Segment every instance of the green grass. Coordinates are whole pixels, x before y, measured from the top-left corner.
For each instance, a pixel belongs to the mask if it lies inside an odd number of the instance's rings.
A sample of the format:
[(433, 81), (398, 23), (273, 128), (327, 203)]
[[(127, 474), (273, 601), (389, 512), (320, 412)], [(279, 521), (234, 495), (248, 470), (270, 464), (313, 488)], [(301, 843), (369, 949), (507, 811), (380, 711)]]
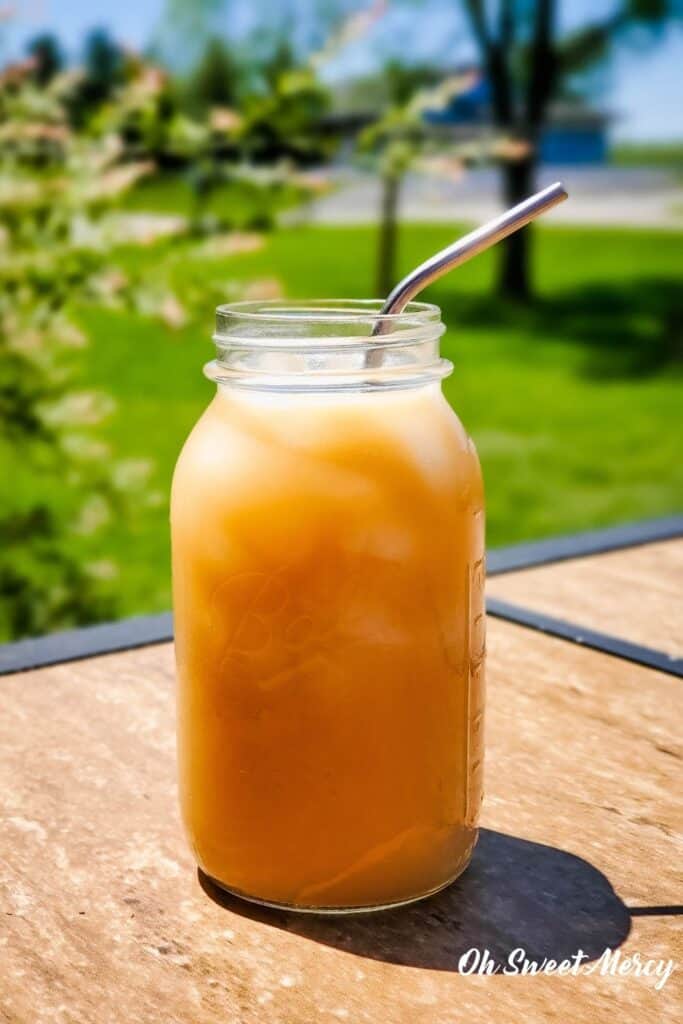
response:
[[(274, 182), (267, 186), (245, 179), (224, 184), (212, 190), (207, 200), (205, 213), (229, 221), (231, 225), (241, 228), (259, 224), (285, 209), (300, 197), (296, 187), (283, 183)], [(189, 175), (168, 174), (143, 180), (123, 198), (122, 208), (130, 212), (144, 212), (190, 216), (194, 208), (194, 197)]]
[(636, 143), (616, 145), (610, 153), (611, 162), (620, 166), (651, 167), (673, 168), (683, 172), (683, 142), (659, 143)]
[[(531, 314), (490, 300), (494, 258), (486, 254), (436, 285), (425, 295), (442, 306), (449, 329), (442, 350), (455, 363), (455, 372), (445, 383), (446, 394), (474, 438), (481, 455), (487, 490), (489, 544), (497, 545), (670, 512), (683, 504), (683, 461), (681, 457), (681, 376), (674, 363), (681, 326), (681, 236), (672, 232), (553, 228), (539, 230), (535, 257), (540, 300)], [(167, 496), (174, 461), (186, 434), (212, 395), (212, 386), (202, 377), (201, 366), (211, 355), (212, 309), (208, 306), (204, 322), (174, 332), (140, 316), (91, 307), (79, 313), (92, 344), (77, 355), (79, 386), (108, 389), (118, 405), (105, 430), (118, 455), (154, 459), (154, 487)], [(270, 237), (261, 251), (213, 260), (197, 256), (197, 244), (178, 241), (120, 256), (129, 266), (151, 271), (163, 259), (170, 260), (179, 289), (222, 275), (226, 281), (278, 276), (289, 296), (369, 296), (372, 281), (375, 234), (371, 227), (285, 229)], [(120, 615), (151, 611), (170, 605), (166, 501), (155, 508), (140, 508), (132, 524), (112, 525), (88, 541), (88, 557), (111, 557), (120, 565)], [(406, 269), (452, 240), (457, 228), (411, 225), (401, 230), (401, 270)], [(56, 504), (67, 500), (66, 493), (50, 495)]]

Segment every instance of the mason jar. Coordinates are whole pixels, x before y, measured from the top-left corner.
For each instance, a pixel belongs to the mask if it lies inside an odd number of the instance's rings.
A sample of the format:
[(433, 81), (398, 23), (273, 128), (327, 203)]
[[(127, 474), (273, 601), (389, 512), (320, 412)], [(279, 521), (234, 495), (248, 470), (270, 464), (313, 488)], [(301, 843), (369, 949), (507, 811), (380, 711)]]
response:
[(399, 314), (380, 316), (380, 302), (334, 301), (250, 302), (218, 307), (216, 322), (216, 359), (204, 369), (218, 390), (181, 450), (172, 487), (173, 584), (178, 685), (178, 752), (181, 808), (186, 830), (200, 869), (219, 886), (250, 901), (304, 911), (358, 911), (406, 903), (434, 893), (454, 880), (468, 864), (475, 841), (482, 789), (485, 620), (484, 615), (484, 502), (480, 468), (474, 445), (442, 394), (441, 381), (453, 368), (438, 352), (443, 328), (438, 307), (413, 301)]

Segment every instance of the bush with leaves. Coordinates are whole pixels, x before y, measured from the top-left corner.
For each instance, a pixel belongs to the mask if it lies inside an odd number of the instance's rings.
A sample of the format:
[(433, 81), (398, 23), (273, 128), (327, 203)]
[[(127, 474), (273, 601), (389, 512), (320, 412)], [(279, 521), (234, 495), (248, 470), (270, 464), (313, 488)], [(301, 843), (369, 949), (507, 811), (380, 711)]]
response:
[[(0, 515), (0, 638), (7, 639), (110, 617), (116, 613), (115, 566), (100, 559), (87, 561), (73, 553), (112, 518), (125, 519), (133, 504), (147, 499), (145, 485), (149, 466), (139, 461), (117, 462), (98, 433), (99, 423), (114, 407), (107, 394), (73, 389), (71, 351), (88, 344), (73, 315), (76, 303), (97, 298), (117, 274), (111, 263), (106, 214), (114, 201), (153, 166), (147, 163), (120, 164), (122, 147), (114, 137), (97, 143), (76, 136), (70, 128), (58, 75), (46, 91), (38, 91), (28, 74), (3, 81), (0, 87), (3, 143), (0, 167), (0, 444), (6, 476)], [(126, 302), (126, 276), (118, 273), (116, 294)]]
[(329, 108), (329, 94), (311, 67), (302, 67), (280, 71), (265, 92), (253, 94), (245, 100), (243, 121), (240, 139), (245, 156), (255, 162), (271, 162), (284, 157), (306, 167), (322, 161), (330, 155), (329, 141), (320, 134), (320, 121)]
[[(190, 186), (194, 200), (190, 218), (190, 230), (197, 235), (232, 227), (228, 220), (209, 214), (210, 199), (223, 186), (234, 184), (244, 185), (257, 201), (250, 226), (264, 228), (272, 227), (271, 209), (286, 186), (287, 197), (295, 201), (305, 201), (310, 193), (305, 178), (297, 173), (297, 165), (312, 161), (315, 152), (313, 124), (316, 90), (305, 74), (306, 87), (288, 72), (288, 85), (276, 93), (279, 98), (253, 97), (248, 101), (243, 112), (224, 106), (212, 106), (200, 116), (189, 115), (181, 106), (172, 80), (160, 68), (138, 61), (130, 61), (128, 81), (91, 122), (90, 130), (101, 137), (116, 134), (123, 142), (129, 160), (154, 160), (160, 172), (180, 170)], [(312, 105), (303, 112), (304, 94)]]
[[(29, 62), (0, 77), (0, 461), (7, 475), (0, 508), (0, 641), (115, 617), (117, 565), (102, 557), (98, 539), (108, 524), (130, 522), (131, 513), (161, 497), (150, 492), (147, 460), (116, 460), (102, 437), (102, 421), (115, 409), (108, 394), (76, 388), (74, 351), (88, 344), (75, 315), (80, 304), (94, 303), (159, 318), (173, 330), (204, 314), (210, 305), (249, 293), (250, 286), (180, 274), (172, 255), (141, 275), (116, 267), (115, 247), (121, 240), (120, 200), (123, 193), (159, 167), (150, 157), (161, 145), (182, 153), (200, 176), (205, 162), (218, 179), (245, 177), (254, 189), (266, 191), (293, 183), (303, 198), (318, 186), (284, 166), (255, 168), (245, 162), (218, 162), (215, 156), (216, 139), (236, 133), (242, 124), (226, 111), (212, 112), (210, 121), (196, 122), (165, 106), (167, 83), (163, 75), (143, 65), (111, 97), (84, 131), (75, 131), (70, 122), (70, 102), (81, 81), (77, 70), (55, 75), (45, 89), (38, 88)], [(256, 235), (234, 235), (208, 239), (236, 251), (260, 243)], [(251, 283), (271, 291), (277, 282)]]

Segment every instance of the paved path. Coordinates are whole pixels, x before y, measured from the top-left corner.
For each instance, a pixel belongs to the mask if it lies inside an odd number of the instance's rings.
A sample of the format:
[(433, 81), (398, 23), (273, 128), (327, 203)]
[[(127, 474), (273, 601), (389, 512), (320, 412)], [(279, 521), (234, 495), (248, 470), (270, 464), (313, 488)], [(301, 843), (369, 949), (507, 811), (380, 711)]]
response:
[[(539, 187), (561, 178), (570, 192), (570, 200), (551, 213), (554, 222), (616, 226), (658, 227), (683, 231), (683, 180), (666, 171), (629, 168), (550, 168), (542, 171), (539, 177)], [(458, 221), (481, 221), (495, 215), (502, 208), (499, 199), (499, 175), (494, 168), (466, 173), (460, 181), (449, 181), (421, 175), (409, 176), (404, 184), (401, 205), (401, 219), (411, 221), (439, 222)], [(324, 224), (372, 222), (378, 218), (380, 185), (374, 176), (349, 169), (336, 170), (339, 188), (305, 208), (311, 222)]]

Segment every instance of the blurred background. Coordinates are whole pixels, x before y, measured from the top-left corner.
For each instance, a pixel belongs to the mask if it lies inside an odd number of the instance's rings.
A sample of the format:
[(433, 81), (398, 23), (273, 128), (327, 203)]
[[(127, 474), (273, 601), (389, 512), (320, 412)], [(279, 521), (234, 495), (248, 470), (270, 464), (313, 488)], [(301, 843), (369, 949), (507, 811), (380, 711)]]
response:
[(572, 197), (540, 226), (529, 229), (441, 281), (424, 295), (441, 306), (449, 328), (442, 350), (456, 365), (444, 391), (478, 444), (487, 485), (490, 546), (672, 512), (683, 505), (681, 356), (683, 347), (683, 15), (674, 0), (353, 0), (126, 0), (106, 5), (95, 0), (21, 0), (0, 10), (0, 641), (170, 607), (167, 498), (172, 469), (181, 444), (212, 393), (200, 369), (210, 357), (214, 305), (243, 298), (384, 296), (398, 276), (478, 221), (561, 176)]

